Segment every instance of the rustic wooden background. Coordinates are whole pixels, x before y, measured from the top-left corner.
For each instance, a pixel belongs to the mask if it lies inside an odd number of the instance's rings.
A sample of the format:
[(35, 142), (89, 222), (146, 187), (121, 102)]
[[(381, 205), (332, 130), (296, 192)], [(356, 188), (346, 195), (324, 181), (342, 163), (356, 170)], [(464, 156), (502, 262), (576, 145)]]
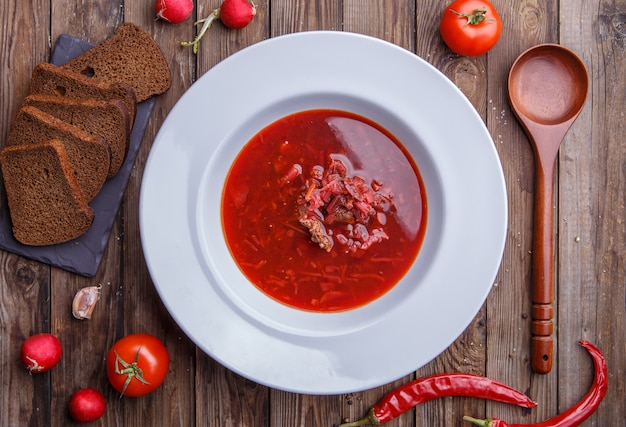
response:
[[(576, 344), (579, 339), (588, 339), (603, 350), (609, 366), (609, 390), (604, 402), (585, 425), (618, 426), (626, 420), (626, 228), (625, 224), (626, 174), (626, 0), (493, 0), (505, 23), (502, 38), (489, 54), (473, 59), (452, 54), (443, 44), (438, 33), (439, 18), (448, 1), (420, 0), (256, 0), (258, 13), (251, 25), (240, 31), (227, 30), (218, 23), (209, 32), (197, 57), (177, 43), (195, 36), (192, 20), (174, 26), (155, 19), (152, 0), (5, 0), (0, 9), (0, 76), (0, 136), (4, 141), (13, 118), (28, 90), (30, 73), (37, 63), (49, 60), (54, 42), (62, 32), (96, 43), (111, 35), (122, 21), (138, 23), (153, 35), (171, 66), (173, 87), (158, 99), (97, 277), (85, 278), (5, 252), (0, 253), (0, 425), (72, 425), (65, 406), (73, 389), (92, 386), (104, 391), (109, 406), (99, 425), (246, 426), (333, 426), (345, 418), (357, 419), (386, 391), (419, 375), (457, 371), (486, 375), (525, 391), (540, 404), (532, 412), (475, 399), (447, 398), (422, 405), (387, 425), (396, 426), (462, 426), (462, 414), (497, 416), (513, 422), (528, 423), (545, 419), (568, 408), (586, 392), (593, 372), (588, 355)], [(287, 33), (319, 29), (352, 31), (384, 39), (414, 52), (444, 72), (466, 94), (488, 126), (501, 159), (508, 188), (510, 217), (505, 254), (492, 291), (475, 320), (449, 349), (413, 375), (373, 390), (346, 395), (314, 396), (293, 394), (264, 387), (230, 372), (197, 349), (172, 320), (156, 294), (145, 265), (139, 238), (138, 201), (143, 169), (154, 137), (170, 109), (192, 82), (224, 58), (256, 42)], [(557, 42), (576, 51), (588, 67), (590, 82), (589, 100), (561, 148), (558, 166), (556, 204), (557, 246), (556, 333), (555, 364), (550, 375), (532, 375), (529, 365), (530, 293), (534, 164), (531, 149), (507, 102), (506, 84), (509, 67), (522, 50), (542, 42)], [(172, 365), (164, 386), (151, 395), (137, 399), (119, 399), (106, 382), (104, 360), (107, 349), (121, 336), (135, 332), (149, 332), (163, 339), (171, 353)], [(19, 345), (28, 335), (50, 330), (62, 340), (65, 352), (61, 363), (51, 372), (31, 377), (19, 364)], [(69, 311), (72, 296), (80, 287), (102, 283), (104, 292), (91, 321), (75, 321)], [(219, 5), (218, 0), (199, 0), (193, 13), (202, 18)], [(411, 341), (413, 330), (425, 325), (399, 325)], [(446, 322), (444, 306), (439, 321)]]

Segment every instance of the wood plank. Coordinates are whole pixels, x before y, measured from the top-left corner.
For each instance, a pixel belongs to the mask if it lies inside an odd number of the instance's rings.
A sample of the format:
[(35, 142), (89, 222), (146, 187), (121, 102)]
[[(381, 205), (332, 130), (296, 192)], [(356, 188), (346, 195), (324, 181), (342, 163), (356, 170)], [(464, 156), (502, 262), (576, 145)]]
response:
[[(120, 330), (120, 321), (124, 315), (118, 302), (117, 290), (115, 284), (119, 283), (119, 253), (120, 243), (118, 238), (119, 222), (115, 222), (102, 263), (95, 278), (87, 278), (56, 268), (52, 268), (51, 316), (54, 334), (63, 342), (64, 354), (58, 367), (53, 370), (51, 423), (55, 425), (64, 425), (72, 422), (67, 412), (67, 403), (72, 392), (80, 388), (91, 387), (98, 389), (108, 397), (114, 397), (107, 383), (103, 356), (108, 350), (116, 330)], [(93, 2), (83, 8), (78, 6), (73, 2), (53, 2), (51, 9), (52, 32), (51, 39), (54, 44), (61, 34), (66, 34), (96, 43), (111, 35), (117, 25), (122, 19), (120, 7), (114, 7), (112, 11), (103, 11), (104, 3)], [(81, 321), (73, 318), (70, 310), (74, 294), (83, 287), (102, 285), (101, 300), (97, 303), (92, 319)]]
[(286, 392), (278, 390), (270, 389), (271, 404), (270, 411), (270, 425), (274, 427), (307, 426), (316, 426), (327, 425), (330, 421), (338, 423), (341, 421), (340, 406), (341, 400), (336, 396), (327, 396), (305, 395)]
[[(269, 36), (269, 10), (268, 3), (264, 2), (259, 2), (256, 6), (256, 14), (251, 23), (243, 29), (236, 30), (230, 29), (225, 26), (220, 22), (215, 22), (202, 39), (199, 52), (197, 56), (197, 78), (201, 77), (209, 69), (229, 56), (244, 48), (262, 40)], [(208, 1), (198, 1), (197, 8), (197, 16), (204, 18), (208, 16), (222, 2)], [(253, 78), (252, 70), (250, 70), (250, 78)]]
[[(149, 124), (136, 160), (124, 201), (124, 243), (123, 264), (125, 268), (125, 283), (137, 286), (137, 294), (128, 288), (129, 300), (138, 305), (145, 305), (145, 301), (151, 301), (152, 312), (145, 313), (146, 319), (134, 324), (127, 333), (147, 330), (162, 339), (170, 354), (170, 370), (162, 388), (152, 401), (145, 405), (154, 415), (151, 419), (163, 420), (164, 424), (174, 426), (186, 426), (195, 424), (199, 408), (196, 404), (196, 393), (198, 378), (197, 371), (196, 348), (175, 323), (161, 302), (147, 270), (140, 243), (139, 206), (140, 188), (144, 169), (153, 142), (161, 126), (167, 115), (182, 95), (193, 83), (196, 59), (189, 49), (180, 46), (180, 42), (191, 39), (194, 34), (193, 17), (178, 25), (173, 25), (161, 20), (155, 20), (150, 8), (146, 8), (144, 4), (139, 3), (125, 9), (125, 20), (137, 23), (153, 35), (169, 65), (172, 76), (172, 85), (167, 92), (157, 97)], [(138, 307), (133, 307), (127, 313), (135, 313)], [(171, 402), (171, 405), (161, 405), (162, 401)], [(138, 424), (143, 417), (138, 416)]]
[(0, 264), (2, 268), (0, 292), (0, 329), (3, 338), (0, 342), (0, 376), (2, 387), (0, 398), (0, 425), (12, 425), (15, 420), (19, 420), (26, 425), (45, 425), (51, 414), (51, 390), (52, 372), (30, 375), (20, 362), (20, 347), (25, 339), (34, 334), (51, 331), (50, 319), (50, 269), (45, 265), (16, 256), (3, 253), (0, 257)]
[(95, 44), (113, 34), (118, 25), (124, 20), (123, 0), (98, 0), (85, 3), (78, 0), (63, 0), (51, 2), (51, 7), (50, 12), (52, 20), (53, 30), (53, 41), (60, 34), (65, 33), (81, 39)]
[[(343, 31), (363, 34), (384, 40), (414, 52), (415, 48), (415, 21), (407, 18), (415, 16), (415, 3), (407, 0), (388, 2), (373, 2), (365, 0), (343, 0)], [(414, 379), (415, 375), (411, 374), (383, 386), (364, 391), (341, 396), (341, 418), (358, 419), (364, 416), (370, 407), (387, 393), (402, 384)], [(409, 426), (414, 425), (414, 411), (412, 410), (385, 424), (392, 427)]]
[[(415, 3), (407, 0), (388, 2), (373, 2), (365, 0), (343, 0), (343, 30), (363, 34), (382, 39), (411, 51), (415, 51), (415, 34), (414, 21), (406, 18), (415, 16)], [(372, 19), (374, 15), (376, 19)]]
[[(436, 1), (424, 1), (417, 4), (416, 24), (417, 54), (440, 70), (461, 90), (484, 120), (487, 113), (487, 56), (471, 58), (458, 55), (449, 50), (441, 38), (439, 31), (439, 22), (448, 4)], [(419, 377), (446, 372), (464, 372), (485, 375), (486, 339), (486, 310), (484, 305), (475, 318), (460, 337), (436, 359), (418, 371)], [(438, 399), (418, 406), (416, 426), (428, 426), (431, 420), (436, 419), (447, 425), (455, 425), (459, 423), (459, 414), (478, 414), (483, 411), (484, 402), (477, 399), (471, 400), (456, 398)]]
[[(22, 424), (32, 426), (45, 425), (53, 412), (51, 386), (53, 374), (49, 372), (31, 376), (20, 362), (20, 347), (23, 341), (33, 334), (51, 331), (50, 312), (50, 267), (46, 265), (4, 252), (0, 252), (0, 337), (0, 416), (0, 425), (13, 425), (18, 419)], [(3, 24), (0, 30), (0, 39), (2, 43), (3, 59), (0, 63), (2, 79), (0, 83), (0, 135), (3, 147), (14, 117), (29, 89), (31, 73), (36, 64), (50, 58), (49, 37), (50, 17), (36, 12), (40, 10), (49, 10), (50, 2), (46, 0), (39, 0), (31, 2), (5, 2), (0, 10), (0, 19)], [(0, 196), (5, 204), (3, 188)]]
[[(210, 426), (267, 425), (269, 390), (265, 387), (252, 383), (221, 365), (197, 349), (196, 390), (195, 394), (196, 408), (196, 425)], [(211, 68), (232, 54), (267, 37), (269, 27), (268, 2), (256, 2), (256, 14), (251, 24), (240, 30), (229, 29), (219, 22), (214, 23), (205, 35), (201, 42), (198, 55), (194, 58), (189, 47), (183, 52), (194, 60), (194, 80), (199, 78)], [(209, 1), (197, 1), (195, 13), (198, 19), (207, 17), (221, 2)], [(249, 77), (254, 80), (254, 70), (249, 69)], [(211, 102), (210, 94), (207, 95), (208, 102)], [(188, 39), (195, 37), (195, 31)], [(231, 396), (230, 399), (223, 396)]]
[(196, 425), (201, 426), (229, 427), (242, 426), (264, 426), (269, 425), (269, 389), (245, 378), (227, 369), (197, 349), (197, 363), (196, 394), (197, 416)]
[(118, 409), (120, 425), (140, 425), (145, 419), (158, 420), (165, 425), (178, 426), (193, 425), (196, 419), (196, 410), (194, 396), (196, 383), (195, 373), (194, 346), (173, 321), (160, 299), (150, 277), (143, 255), (140, 238), (139, 207), (141, 180), (152, 143), (167, 114), (192, 82), (193, 57), (190, 51), (180, 46), (179, 42), (190, 37), (193, 29), (191, 20), (182, 25), (172, 25), (164, 21), (155, 19), (154, 9), (141, 2), (124, 2), (124, 20), (139, 25), (154, 37), (169, 65), (173, 78), (173, 84), (165, 94), (158, 96), (132, 172), (122, 206), (123, 224), (122, 271), (124, 323), (123, 335), (134, 333), (149, 333), (159, 338), (167, 347), (170, 357), (170, 369), (163, 385), (150, 394), (139, 399), (126, 399)]
[(342, 1), (332, 0), (316, 0), (306, 1), (296, 0), (292, 1), (286, 0), (276, 0), (272, 2), (270, 22), (271, 37), (274, 37), (295, 32), (318, 30), (342, 30)]
[[(560, 43), (576, 52), (586, 64), (590, 79), (590, 96), (583, 111), (564, 140), (559, 157), (559, 211), (562, 219), (559, 223), (559, 352), (561, 356), (559, 365), (558, 410), (562, 411), (578, 401), (589, 388), (593, 374), (589, 357), (576, 342), (581, 339), (589, 340), (604, 352), (609, 368), (609, 396), (620, 397), (612, 404), (606, 401), (588, 422), (602, 424), (601, 419), (618, 420), (623, 407), (626, 388), (623, 380), (626, 357), (623, 345), (614, 345), (626, 342), (626, 319), (624, 305), (626, 298), (626, 272), (624, 268), (626, 257), (625, 201), (626, 197), (626, 153), (624, 142), (626, 123), (622, 106), (626, 105), (626, 83), (622, 77), (626, 58), (624, 47), (624, 4), (602, 1), (596, 5), (584, 1), (562, 2), (560, 9)], [(610, 86), (608, 91), (593, 90)]]
[[(558, 1), (538, 1), (531, 0), (512, 3), (501, 1), (493, 3), (501, 11), (504, 24), (502, 36), (495, 49), (489, 53), (489, 66), (487, 70), (490, 80), (487, 116), (487, 122), (503, 165), (509, 200), (509, 222), (507, 244), (497, 283), (487, 300), (487, 375), (527, 392), (539, 405), (531, 411), (522, 410), (511, 406), (487, 403), (485, 415), (499, 417), (512, 422), (529, 422), (542, 420), (552, 415), (556, 399), (556, 362), (551, 373), (547, 375), (538, 375), (530, 372), (531, 270), (531, 253), (533, 237), (534, 179), (534, 160), (530, 144), (509, 105), (506, 83), (510, 66), (519, 54), (535, 44), (556, 41), (553, 29), (558, 25)], [(555, 363), (558, 356), (555, 333)]]
[[(341, 29), (342, 10), (341, 6), (342, 2), (327, 0), (316, 0), (312, 1), (300, 0), (281, 0), (272, 2), (270, 21), (271, 36), (274, 37), (301, 31), (322, 30), (336, 30)], [(276, 426), (307, 425), (324, 425), (324, 420), (333, 419), (339, 421), (341, 417), (338, 398), (334, 396), (310, 396), (276, 390), (270, 390), (270, 414), (269, 425)]]

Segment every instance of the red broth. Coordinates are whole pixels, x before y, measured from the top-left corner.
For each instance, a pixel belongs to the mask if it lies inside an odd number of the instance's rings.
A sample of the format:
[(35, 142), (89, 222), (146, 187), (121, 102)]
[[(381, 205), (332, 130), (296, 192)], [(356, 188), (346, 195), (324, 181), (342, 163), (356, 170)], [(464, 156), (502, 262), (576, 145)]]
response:
[[(375, 300), (390, 290), (405, 275), (418, 254), (425, 232), (427, 207), (424, 186), (414, 161), (392, 134), (371, 120), (355, 114), (338, 110), (320, 109), (299, 112), (280, 119), (264, 128), (244, 146), (231, 167), (225, 183), (222, 199), (222, 222), (226, 241), (232, 256), (243, 273), (258, 289), (270, 297), (293, 308), (318, 312), (334, 312), (357, 308)], [(384, 188), (389, 199), (384, 212), (376, 212), (366, 226), (379, 229), (388, 236), (363, 250), (351, 250), (345, 245), (336, 242), (328, 252), (311, 240), (311, 234), (300, 222), (299, 202), (307, 191), (307, 178), (313, 168), (327, 168), (333, 158), (343, 159), (347, 164), (350, 175), (359, 177), (376, 188)], [(328, 234), (336, 241), (342, 240), (340, 234), (346, 235), (346, 223), (327, 225)]]

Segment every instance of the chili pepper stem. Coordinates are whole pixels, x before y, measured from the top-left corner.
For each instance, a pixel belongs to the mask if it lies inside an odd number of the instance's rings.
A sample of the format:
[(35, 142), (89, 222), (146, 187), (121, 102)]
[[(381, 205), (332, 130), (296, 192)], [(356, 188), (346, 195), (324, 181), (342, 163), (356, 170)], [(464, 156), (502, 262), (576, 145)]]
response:
[(472, 423), (481, 427), (490, 427), (492, 423), (491, 424), (491, 419), (478, 419), (468, 416), (464, 416), (463, 419), (464, 421), (468, 421)]
[(374, 411), (372, 407), (368, 412), (365, 417), (359, 420), (352, 422), (340, 424), (339, 427), (354, 427), (366, 425), (379, 425), (380, 423), (376, 416), (374, 415)]

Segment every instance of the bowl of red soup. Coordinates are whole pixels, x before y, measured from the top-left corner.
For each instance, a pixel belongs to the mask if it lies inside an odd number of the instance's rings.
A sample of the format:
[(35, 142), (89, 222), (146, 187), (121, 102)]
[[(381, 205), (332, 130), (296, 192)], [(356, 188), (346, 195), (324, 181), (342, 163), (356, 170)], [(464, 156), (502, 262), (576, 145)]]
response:
[(411, 155), (391, 132), (366, 117), (337, 109), (315, 109), (296, 112), (279, 119), (264, 128), (245, 144), (232, 163), (222, 191), (221, 218), (226, 243), (233, 259), (246, 278), (265, 295), (292, 308), (314, 312), (327, 313), (360, 308), (381, 297), (394, 287), (413, 265), (422, 243), (427, 223), (427, 197), (420, 173)]
[(383, 40), (342, 32), (309, 32), (270, 39), (243, 50), (212, 68), (187, 91), (165, 120), (155, 140), (144, 172), (140, 204), (141, 239), (148, 268), (160, 297), (180, 327), (206, 353), (235, 372), (267, 386), (300, 393), (334, 394), (371, 388), (398, 379), (430, 361), (454, 341), (473, 319), (491, 288), (500, 263), (506, 231), (506, 192), (500, 163), (487, 129), (469, 102), (448, 79), (420, 58)]

